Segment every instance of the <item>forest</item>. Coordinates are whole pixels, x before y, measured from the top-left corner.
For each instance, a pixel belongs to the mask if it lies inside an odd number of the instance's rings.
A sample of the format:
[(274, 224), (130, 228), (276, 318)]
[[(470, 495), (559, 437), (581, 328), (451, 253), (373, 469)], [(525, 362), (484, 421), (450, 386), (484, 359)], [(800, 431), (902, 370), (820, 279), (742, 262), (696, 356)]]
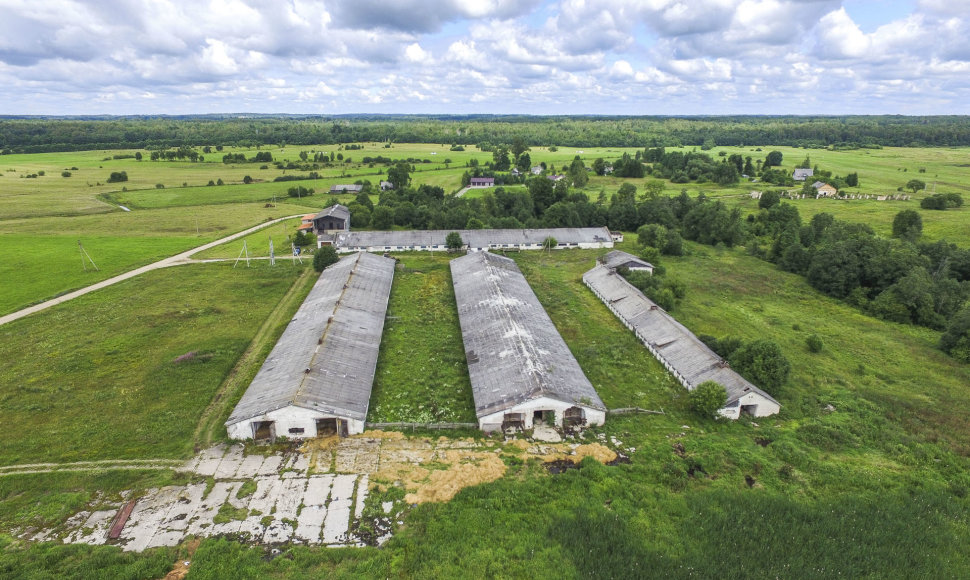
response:
[(521, 141), (530, 146), (553, 143), (563, 146), (588, 147), (601, 146), (634, 147), (742, 145), (859, 148), (890, 146), (970, 146), (970, 116), (718, 116), (706, 117), (607, 116), (401, 115), (343, 115), (321, 116), (269, 115), (134, 116), (126, 117), (26, 117), (0, 116), (0, 151), (6, 154), (129, 148), (152, 149), (191, 146), (235, 146), (337, 144), (362, 142), (437, 143), (459, 146)]

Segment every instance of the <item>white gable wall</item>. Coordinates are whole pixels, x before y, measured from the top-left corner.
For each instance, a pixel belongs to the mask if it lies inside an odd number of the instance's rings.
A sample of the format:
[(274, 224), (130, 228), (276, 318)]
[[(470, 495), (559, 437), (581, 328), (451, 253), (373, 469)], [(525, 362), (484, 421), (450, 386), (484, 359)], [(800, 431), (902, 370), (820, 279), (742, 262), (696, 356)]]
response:
[[(320, 419), (335, 418), (346, 421), (349, 435), (358, 434), (364, 432), (364, 421), (349, 418), (330, 413), (325, 413), (291, 405), (265, 414), (232, 424), (227, 427), (228, 434), (231, 439), (245, 440), (254, 438), (253, 423), (267, 421), (274, 422), (276, 437), (309, 438), (317, 436), (316, 421)], [(303, 433), (291, 433), (290, 428), (303, 428)]]
[(500, 430), (506, 413), (523, 413), (525, 421), (525, 429), (533, 429), (533, 411), (543, 410), (555, 412), (555, 425), (560, 428), (563, 424), (565, 410), (577, 406), (583, 409), (587, 425), (603, 425), (606, 415), (605, 411), (580, 405), (575, 405), (547, 397), (541, 397), (533, 400), (526, 401), (508, 409), (487, 415), (478, 418), (480, 429), (486, 432)]
[(777, 414), (780, 410), (780, 405), (754, 392), (751, 392), (744, 395), (739, 399), (737, 406), (725, 407), (718, 411), (721, 415), (730, 419), (738, 419), (741, 414), (741, 410), (743, 406), (756, 406), (748, 412), (756, 417), (763, 417)]

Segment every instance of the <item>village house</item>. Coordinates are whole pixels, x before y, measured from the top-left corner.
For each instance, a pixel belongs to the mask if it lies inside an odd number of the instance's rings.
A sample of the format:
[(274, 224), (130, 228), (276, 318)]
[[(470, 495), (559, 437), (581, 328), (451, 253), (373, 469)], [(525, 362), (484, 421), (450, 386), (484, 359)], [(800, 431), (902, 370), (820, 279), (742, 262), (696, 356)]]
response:
[(825, 197), (834, 197), (838, 194), (838, 190), (833, 186), (829, 184), (817, 181), (811, 186), (816, 190), (816, 198)]
[(339, 184), (331, 186), (329, 191), (331, 195), (350, 194), (358, 194), (362, 191), (363, 187), (362, 185), (352, 184)]
[(336, 204), (325, 209), (313, 216), (312, 220), (313, 226), (313, 232), (318, 235), (331, 234), (350, 231), (350, 220), (351, 214), (347, 207), (340, 204)]
[(814, 173), (814, 170), (810, 168), (796, 168), (793, 173), (793, 180), (805, 182), (807, 178), (813, 177)]
[(384, 181), (382, 180), (379, 184), (381, 191), (388, 191), (393, 190), (395, 186), (392, 182), (388, 181)]

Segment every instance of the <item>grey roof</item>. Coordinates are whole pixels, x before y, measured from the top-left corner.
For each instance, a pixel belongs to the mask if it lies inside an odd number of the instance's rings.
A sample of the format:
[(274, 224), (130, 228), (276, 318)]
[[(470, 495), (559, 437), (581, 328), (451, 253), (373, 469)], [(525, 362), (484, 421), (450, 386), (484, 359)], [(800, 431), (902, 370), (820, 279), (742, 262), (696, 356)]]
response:
[(449, 233), (457, 231), (468, 248), (499, 248), (503, 246), (534, 245), (540, 246), (547, 237), (554, 237), (560, 245), (587, 243), (612, 243), (612, 238), (607, 227), (593, 228), (501, 229), (457, 230), (362, 231), (355, 231), (337, 234), (337, 245), (341, 248), (395, 247), (446, 246), (446, 238)]
[(367, 253), (358, 253), (346, 257), (324, 270), (274, 347), (226, 423), (231, 425), (290, 405), (362, 421), (366, 417), (394, 270), (394, 260)]
[(634, 267), (643, 267), (652, 269), (653, 265), (633, 255), (623, 251), (615, 250), (608, 253), (599, 260), (606, 266), (611, 269), (615, 269), (621, 266), (631, 267), (631, 262)]
[(796, 168), (793, 172), (793, 179), (796, 180), (803, 181), (810, 177), (814, 176), (814, 170), (810, 168)]
[(340, 184), (336, 185), (332, 185), (329, 192), (339, 192), (343, 191), (350, 192), (358, 192), (362, 191), (362, 185), (352, 184)]
[(478, 417), (506, 410), (520, 403), (541, 397), (547, 397), (590, 408), (605, 410), (604, 405), (513, 260), (487, 252), (477, 252), (451, 261), (450, 264), (475, 405)]
[(322, 210), (322, 211), (315, 215), (313, 219), (316, 219), (330, 216), (346, 220), (350, 218), (350, 213), (348, 208), (340, 204), (336, 204)]
[(612, 270), (599, 264), (584, 274), (583, 279), (627, 326), (632, 326), (639, 339), (654, 347), (658, 357), (686, 380), (689, 390), (708, 380), (714, 381), (724, 386), (728, 394), (727, 407), (749, 392), (753, 391), (776, 403), (775, 399), (742, 377), (730, 368), (725, 361), (708, 347), (689, 330)]
[(817, 189), (828, 184), (825, 183), (820, 181), (815, 181), (812, 185), (812, 187)]

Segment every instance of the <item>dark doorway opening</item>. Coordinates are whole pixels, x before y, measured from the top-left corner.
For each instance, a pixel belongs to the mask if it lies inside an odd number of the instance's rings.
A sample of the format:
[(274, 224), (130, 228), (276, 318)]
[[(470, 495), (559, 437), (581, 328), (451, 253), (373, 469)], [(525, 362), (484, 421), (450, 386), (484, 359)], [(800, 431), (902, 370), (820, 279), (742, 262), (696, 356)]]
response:
[(346, 420), (335, 418), (325, 418), (316, 420), (317, 436), (320, 437), (328, 437), (338, 435), (345, 438), (348, 434), (348, 424)]
[(503, 417), (502, 430), (514, 429), (521, 430), (525, 428), (525, 418), (523, 413), (506, 413)]
[(564, 415), (564, 426), (569, 427), (576, 427), (585, 425), (586, 422), (584, 410), (576, 405), (565, 410)]
[(551, 410), (537, 410), (533, 412), (533, 426), (535, 426), (544, 423), (551, 425), (555, 425), (555, 412)]
[(254, 440), (271, 440), (275, 438), (275, 422), (271, 421), (258, 421), (253, 423)]
[(747, 414), (752, 416), (756, 416), (758, 405), (741, 405), (740, 412), (743, 414)]

